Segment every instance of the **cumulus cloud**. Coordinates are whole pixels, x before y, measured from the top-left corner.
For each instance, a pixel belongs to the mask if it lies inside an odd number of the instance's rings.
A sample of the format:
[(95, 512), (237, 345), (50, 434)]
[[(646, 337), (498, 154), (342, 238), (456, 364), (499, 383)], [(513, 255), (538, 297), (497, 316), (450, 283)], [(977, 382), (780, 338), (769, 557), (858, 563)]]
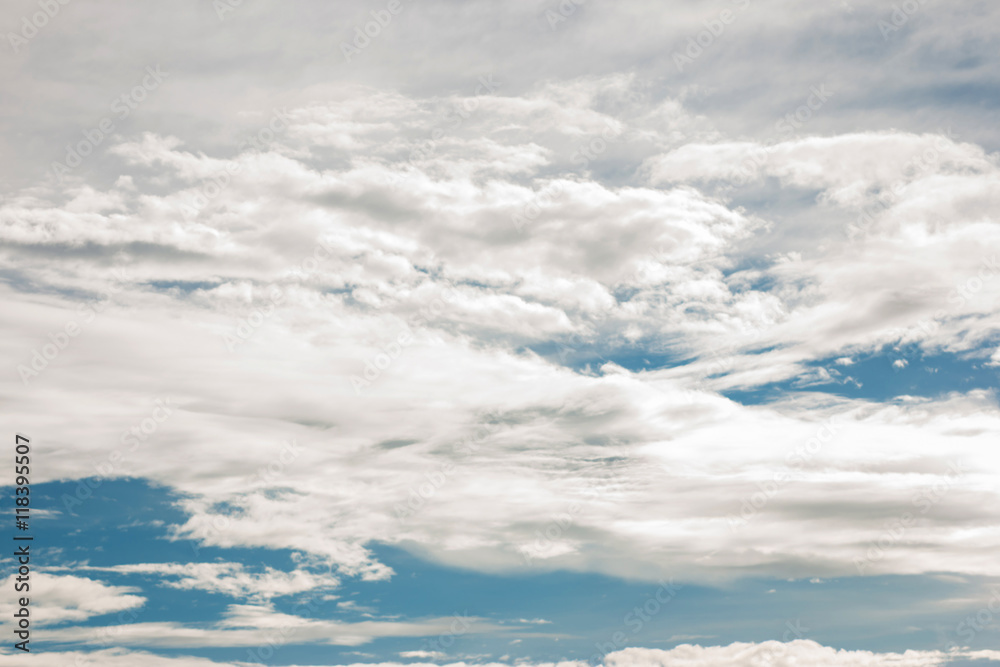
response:
[(907, 651), (903, 654), (840, 650), (824, 646), (809, 640), (798, 640), (791, 642), (735, 643), (728, 646), (713, 646), (683, 645), (670, 650), (647, 649), (641, 648), (627, 649), (608, 655), (605, 663), (610, 667), (710, 667), (739, 664), (766, 664), (784, 667), (807, 664), (817, 667), (851, 667), (891, 665), (898, 667), (930, 667), (947, 664), (958, 655), (932, 651)]
[[(804, 248), (754, 249), (759, 237), (786, 239), (802, 221), (771, 221), (731, 202), (732, 194), (702, 188), (678, 161), (690, 145), (647, 160), (651, 185), (616, 186), (572, 170), (573, 143), (560, 152), (559, 136), (592, 137), (609, 113), (591, 108), (629, 95), (631, 78), (589, 79), (480, 103), (471, 122), (412, 156), (436, 122), (432, 102), (357, 87), (352, 107), (314, 104), (281, 112), (285, 128), (268, 148), (216, 158), (154, 133), (121, 140), (112, 151), (137, 173), (128, 186), (72, 191), (68, 201), (54, 189), (26, 192), (0, 207), (19, 282), (3, 289), (12, 307), (2, 316), (15, 335), (1, 345), (25, 369), (71, 320), (82, 330), (37, 376), (17, 370), (5, 381), (28, 388), (14, 400), (26, 420), (47, 431), (61, 456), (50, 467), (53, 478), (88, 475), (117, 450), (123, 455), (110, 474), (140, 476), (181, 490), (189, 517), (173, 534), (216, 546), (289, 547), (326, 559), (340, 575), (379, 579), (392, 575), (368, 550), (375, 541), (418, 546), (434, 559), (489, 570), (562, 568), (646, 577), (727, 578), (748, 572), (801, 576), (952, 571), (995, 576), (994, 539), (967, 526), (996, 524), (990, 481), (998, 463), (982, 448), (997, 433), (997, 408), (986, 393), (886, 405), (827, 398), (822, 408), (790, 398), (769, 407), (742, 407), (713, 392), (794, 378), (801, 387), (834, 381), (840, 371), (805, 364), (905, 342), (969, 352), (989, 336), (994, 291), (1000, 286), (987, 272), (961, 296), (955, 285), (973, 270), (969, 249), (996, 230), (988, 219), (996, 161), (974, 145), (943, 137), (887, 132), (792, 140), (773, 147), (762, 167), (787, 187), (819, 190), (817, 205), (845, 211), (827, 241)], [(253, 575), (203, 564), (204, 575), (171, 573), (171, 584), (263, 599), (319, 584), (305, 573)], [(955, 459), (963, 461), (962, 484), (887, 544), (883, 533), (950, 473)], [(921, 182), (885, 204), (860, 240), (847, 234), (867, 196), (895, 180)], [(328, 162), (314, 142), (321, 127), (341, 127), (347, 118), (353, 147), (371, 149), (364, 158)], [(642, 113), (622, 113), (606, 146), (669, 139)], [(640, 374), (606, 361), (629, 347), (687, 362)], [(897, 212), (930, 194), (962, 213), (941, 224)], [(726, 179), (734, 158), (703, 138), (696, 160)], [(173, 401), (169, 419), (137, 443), (126, 434), (151, 417), (163, 396)], [(533, 346), (552, 343), (590, 358), (579, 370)], [(383, 113), (417, 129), (386, 145)], [(921, 171), (905, 164), (936, 145), (941, 159)], [(526, 146), (539, 160), (498, 166)], [(125, 397), (110, 414), (99, 396), (112, 389)], [(53, 403), (67, 406), (61, 425), (46, 417)], [(835, 437), (820, 429), (833, 414), (843, 420)], [(68, 257), (58, 268), (42, 258), (57, 250)], [(957, 413), (965, 425), (961, 439), (951, 435)], [(458, 166), (446, 143), (464, 146)], [(200, 460), (197, 478), (180, 461)], [(150, 394), (147, 377), (164, 378)], [(682, 104), (665, 111), (684, 119)]]

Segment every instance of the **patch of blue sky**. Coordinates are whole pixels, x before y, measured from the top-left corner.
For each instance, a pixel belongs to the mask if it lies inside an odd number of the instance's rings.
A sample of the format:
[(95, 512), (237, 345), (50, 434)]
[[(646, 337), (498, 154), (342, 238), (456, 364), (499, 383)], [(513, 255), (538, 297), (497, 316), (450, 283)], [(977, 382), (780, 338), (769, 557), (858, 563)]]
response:
[(967, 392), (971, 390), (995, 390), (1000, 387), (1000, 368), (989, 365), (988, 349), (981, 349), (977, 355), (925, 351), (915, 344), (852, 355), (828, 358), (805, 363), (801, 374), (794, 378), (747, 389), (726, 390), (721, 392), (730, 399), (746, 404), (766, 403), (779, 400), (790, 392), (821, 392), (852, 398), (886, 401), (903, 396), (934, 398), (954, 392)]
[(655, 351), (642, 345), (612, 347), (606, 344), (583, 342), (567, 342), (547, 341), (529, 346), (528, 349), (553, 363), (581, 372), (596, 373), (604, 363), (610, 362), (634, 372), (647, 371), (675, 365), (683, 360), (679, 354), (666, 351)]
[(194, 281), (172, 280), (159, 280), (155, 281), (148, 281), (145, 284), (157, 290), (164, 291), (175, 290), (186, 294), (198, 290), (210, 290), (215, 288), (223, 283), (220, 281)]

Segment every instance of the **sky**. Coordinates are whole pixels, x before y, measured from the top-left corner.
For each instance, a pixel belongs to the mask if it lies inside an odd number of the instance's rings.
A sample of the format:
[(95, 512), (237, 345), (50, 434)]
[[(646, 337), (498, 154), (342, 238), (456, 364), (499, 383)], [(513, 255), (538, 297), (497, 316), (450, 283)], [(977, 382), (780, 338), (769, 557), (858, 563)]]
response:
[[(14, 546), (0, 555), (0, 666), (212, 667), (283, 666), (761, 667), (976, 667), (1000, 664), (1000, 263), (1000, 5), (984, 0), (831, 1), (373, 0), (366, 2), (7, 0), (0, 11), (0, 389), (7, 546), (31, 534), (30, 652), (17, 648)], [(16, 433), (30, 439), (30, 527), (14, 527)]]

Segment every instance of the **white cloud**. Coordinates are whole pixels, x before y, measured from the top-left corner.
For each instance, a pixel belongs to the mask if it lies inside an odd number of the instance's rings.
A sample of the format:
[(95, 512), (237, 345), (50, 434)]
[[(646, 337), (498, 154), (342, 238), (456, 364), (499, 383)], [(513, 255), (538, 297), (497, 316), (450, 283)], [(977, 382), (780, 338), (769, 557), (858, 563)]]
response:
[[(362, 3), (254, 0), (219, 22), (215, 4), (73, 3), (39, 30), (23, 53), (1, 60), (0, 126), (8, 159), (0, 162), (0, 355), (9, 362), (0, 386), (16, 430), (39, 435), (36, 482), (135, 477), (176, 492), (188, 517), (166, 535), (217, 547), (291, 550), (300, 558), (291, 572), (227, 562), (111, 565), (74, 574), (144, 575), (161, 585), (237, 597), (220, 623), (126, 623), (121, 615), (144, 608), (142, 591), (76, 576), (38, 573), (39, 623), (81, 622), (117, 612), (121, 641), (130, 647), (250, 646), (264, 628), (291, 627), (308, 641), (344, 646), (438, 631), (444, 621), (337, 623), (275, 612), (272, 599), (314, 592), (354, 616), (368, 609), (328, 594), (345, 576), (382, 581), (393, 575), (375, 545), (395, 545), (441, 563), (490, 572), (560, 569), (639, 579), (823, 578), (877, 574), (997, 575), (1000, 410), (995, 389), (975, 389), (913, 359), (942, 356), (983, 376), (1000, 362), (998, 347), (1000, 133), (993, 114), (1000, 2), (925, 3), (890, 35), (880, 30), (899, 8), (877, 1), (730, 3), (736, 21), (713, 32), (704, 2), (518, 2), (414, 3), (349, 63), (338, 46), (372, 16)], [(867, 654), (796, 642), (621, 651), (610, 662), (697, 666), (773, 657), (776, 664), (941, 664), (939, 653)], [(62, 179), (52, 168), (95, 127), (148, 64), (167, 70), (166, 82)], [(915, 377), (932, 377), (936, 395), (849, 400), (829, 393), (892, 391), (869, 378), (872, 357)], [(113, 651), (32, 655), (36, 663), (208, 665), (208, 660)], [(742, 406), (719, 394), (772, 384), (792, 387), (767, 406)], [(97, 501), (64, 496), (55, 503), (63, 519)], [(96, 644), (90, 628), (68, 626), (52, 637)], [(832, 94), (818, 106), (802, 107), (818, 87)], [(676, 55), (690, 45), (700, 53), (681, 68)], [(804, 109), (809, 120), (793, 129), (786, 114)], [(574, 11), (554, 27), (547, 7)], [(169, 419), (148, 423), (169, 397)], [(400, 658), (453, 659), (412, 650)]]
[(319, 589), (339, 586), (339, 579), (328, 575), (321, 575), (303, 570), (283, 572), (267, 566), (260, 572), (250, 572), (243, 563), (220, 562), (207, 563), (194, 562), (190, 563), (162, 563), (130, 564), (105, 567), (75, 566), (74, 571), (112, 572), (118, 574), (148, 574), (163, 577), (162, 585), (184, 590), (199, 590), (259, 601), (265, 601), (275, 597), (292, 595)]
[[(77, 627), (47, 629), (46, 639), (56, 642), (89, 645), (106, 645), (108, 637), (113, 638), (115, 645), (125, 647), (152, 648), (258, 647), (269, 643), (280, 646), (288, 644), (320, 644), (346, 646), (359, 646), (381, 637), (426, 637), (454, 631), (457, 622), (455, 618), (432, 618), (414, 622), (376, 620), (346, 623), (321, 618), (324, 601), (310, 600), (295, 604), (292, 615), (279, 612), (269, 605), (230, 605), (219, 622), (198, 624), (175, 622), (136, 622), (99, 628)], [(460, 626), (470, 633), (501, 632), (510, 629), (475, 617), (466, 617)]]
[[(483, 99), (476, 115), (425, 156), (409, 157), (435, 125), (436, 101), (357, 88), (350, 108), (331, 101), (289, 108), (289, 127), (266, 152), (212, 158), (195, 147), (152, 133), (124, 139), (114, 151), (134, 173), (130, 187), (27, 190), (2, 202), (0, 235), (26, 252), (6, 255), (20, 280), (2, 289), (5, 357), (23, 365), (71, 320), (82, 320), (80, 303), (115, 285), (105, 307), (25, 389), (15, 370), (3, 380), (25, 425), (45, 434), (62, 455), (44, 470), (54, 478), (82, 478), (123, 445), (122, 435), (153, 410), (149, 378), (178, 405), (168, 423), (125, 457), (112, 474), (143, 477), (183, 492), (189, 518), (175, 534), (219, 547), (292, 548), (329, 561), (341, 575), (378, 579), (392, 574), (368, 549), (375, 541), (411, 546), (440, 561), (489, 570), (546, 567), (644, 577), (827, 576), (864, 572), (998, 574), (992, 532), (970, 528), (995, 525), (997, 459), (987, 447), (1000, 427), (995, 399), (982, 392), (888, 404), (791, 396), (769, 408), (739, 406), (712, 392), (795, 378), (801, 386), (858, 380), (810, 361), (847, 358), (902, 341), (953, 352), (974, 350), (989, 339), (999, 285), (978, 260), (994, 236), (996, 161), (980, 147), (930, 135), (883, 131), (779, 142), (761, 169), (788, 190), (816, 189), (820, 200), (768, 220), (686, 174), (679, 158), (695, 150), (699, 164), (724, 180), (733, 166), (732, 141), (705, 131), (685, 149), (667, 125), (699, 123), (675, 100), (651, 115), (628, 110), (632, 79), (612, 76)], [(265, 599), (318, 584), (302, 574), (232, 572), (179, 578), (172, 584)], [(928, 486), (947, 477), (950, 457), (966, 462), (965, 483), (883, 553), (870, 547)], [(907, 184), (859, 239), (847, 234), (861, 203), (899, 177)], [(787, 459), (833, 413), (843, 414), (843, 432), (815, 458), (793, 467)], [(654, 182), (621, 186), (596, 176), (601, 159), (641, 165), (640, 144)], [(629, 354), (694, 359), (693, 363), (637, 374), (605, 361), (624, 347)], [(574, 152), (610, 117), (621, 134), (584, 170), (573, 164)], [(527, 349), (542, 342), (570, 346), (590, 364), (582, 373), (556, 366)], [(194, 215), (183, 212), (207, 179), (239, 164), (239, 173)], [(744, 504), (785, 472), (797, 478), (750, 513)], [(365, 158), (330, 159), (313, 140), (321, 135)], [(905, 166), (912, 156), (938, 144), (942, 158), (922, 172)], [(492, 420), (500, 425), (474, 450), (460, 445)], [(538, 545), (536, 533), (570, 512), (571, 522)], [(510, 218), (534, 203), (539, 213), (519, 232)], [(302, 451), (283, 461), (282, 444), (294, 438)], [(732, 517), (751, 513), (747, 529), (733, 530)], [(403, 131), (392, 137), (379, 104)], [(246, 335), (231, 353), (222, 337)], [(283, 296), (271, 310), (272, 286)], [(128, 269), (116, 279), (115, 260)]]
[[(985, 660), (1000, 660), (1000, 652), (987, 650), (950, 652), (909, 650), (904, 653), (885, 653), (833, 649), (808, 640), (798, 640), (790, 642), (736, 643), (727, 646), (703, 646), (682, 645), (670, 650), (642, 648), (630, 648), (608, 654), (603, 662), (610, 667), (720, 667), (738, 664), (752, 664), (766, 660), (776, 667), (789, 667), (805, 664), (821, 667), (928, 667), (945, 666), (958, 659)], [(139, 663), (156, 667), (233, 667), (245, 663), (220, 662), (192, 657), (163, 657), (148, 653), (119, 648), (90, 652), (45, 652), (31, 656), (31, 664), (40, 667), (60, 667), (68, 663), (85, 667), (101, 665), (123, 667)], [(468, 662), (442, 662), (441, 656), (425, 651), (410, 651), (400, 655), (407, 658), (431, 658), (439, 662), (378, 662), (346, 664), (342, 667), (400, 667), (404, 664), (414, 666), (467, 667)], [(568, 660), (556, 663), (519, 661), (515, 664), (531, 667), (585, 667), (589, 662)], [(24, 665), (25, 658), (19, 655), (0, 654), (0, 665)], [(507, 667), (511, 663), (499, 662), (476, 662), (484, 667)]]
[(399, 656), (403, 658), (424, 658), (438, 660), (446, 658), (446, 654), (436, 651), (415, 650), (400, 652)]
[(790, 667), (807, 664), (813, 667), (877, 667), (883, 665), (897, 667), (931, 667), (948, 664), (953, 657), (959, 657), (936, 651), (907, 651), (903, 654), (840, 650), (824, 646), (809, 640), (797, 640), (786, 643), (772, 641), (760, 643), (735, 643), (728, 646), (711, 646), (683, 645), (670, 650), (638, 648), (629, 648), (607, 656), (606, 664), (610, 667), (720, 667), (724, 665), (767, 664), (777, 667)]
[[(68, 622), (81, 622), (96, 617), (139, 609), (145, 604), (146, 598), (138, 594), (140, 590), (134, 587), (110, 585), (104, 582), (73, 575), (56, 575), (37, 571), (31, 573), (29, 580), (30, 590), (17, 594), (11, 593), (0, 606), (0, 613), (7, 624), (18, 607), (15, 603), (22, 596), (29, 598), (32, 622), (42, 625), (50, 625)], [(16, 575), (11, 575), (4, 580), (3, 584), (6, 591), (14, 591)]]

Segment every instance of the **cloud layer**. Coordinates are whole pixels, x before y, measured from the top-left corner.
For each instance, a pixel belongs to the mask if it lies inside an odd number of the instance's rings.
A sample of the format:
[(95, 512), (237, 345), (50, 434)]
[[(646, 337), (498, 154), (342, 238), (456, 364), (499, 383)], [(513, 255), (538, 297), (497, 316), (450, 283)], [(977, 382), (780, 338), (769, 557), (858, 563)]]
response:
[[(31, 483), (79, 482), (49, 509), (75, 517), (109, 479), (140, 479), (173, 491), (184, 517), (165, 528), (171, 538), (224, 549), (265, 549), (295, 554), (285, 569), (226, 558), (211, 562), (57, 563), (39, 574), (39, 622), (71, 649), (98, 643), (87, 623), (144, 606), (151, 591), (109, 582), (139, 576), (154, 587), (228, 598), (220, 617), (199, 624), (157, 620), (115, 625), (118, 648), (80, 656), (82, 661), (211, 664), (201, 658), (153, 658), (130, 650), (253, 646), (262, 628), (295, 627), (301, 643), (342, 646), (433, 635), (449, 627), (438, 615), (341, 621), (288, 612), (285, 603), (332, 592), (353, 578), (379, 587), (396, 575), (376, 549), (388, 544), (440, 565), (502, 575), (567, 571), (649, 582), (674, 579), (723, 586), (738, 580), (923, 575), (1000, 578), (996, 374), (1000, 364), (1000, 186), (995, 109), (997, 5), (983, 1), (905, 4), (911, 11), (867, 1), (805, 7), (787, 0), (736, 0), (711, 9), (697, 2), (408, 3), (363, 40), (373, 10), (353, 3), (214, 3), (142, 10), (111, 1), (68, 4), (28, 36), (37, 3), (17, 1), (8, 9), (12, 57), (2, 62), (5, 185), (0, 190), (0, 348), (7, 431), (33, 434), (38, 460)], [(932, 665), (993, 655), (843, 651), (799, 641), (624, 650), (608, 656), (608, 666), (725, 664)], [(391, 656), (445, 661), (438, 652), (394, 647)], [(507, 636), (496, 618), (482, 616), (476, 632)]]

